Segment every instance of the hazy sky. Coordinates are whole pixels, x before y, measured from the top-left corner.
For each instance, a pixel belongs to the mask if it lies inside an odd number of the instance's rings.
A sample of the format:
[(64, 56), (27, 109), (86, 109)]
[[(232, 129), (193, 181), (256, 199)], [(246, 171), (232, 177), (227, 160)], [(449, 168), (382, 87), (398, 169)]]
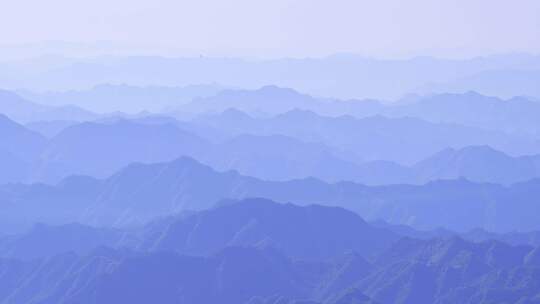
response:
[(177, 52), (230, 55), (279, 56), (317, 56), (340, 52), (351, 52), (369, 55), (468, 54), (511, 52), (515, 51), (540, 53), (540, 0), (325, 0), (189, 0), (19, 0), (15, 1), (1, 0), (0, 21), (0, 45), (31, 43), (46, 41), (63, 41), (93, 43), (97, 41), (109, 41), (121, 45), (142, 45), (162, 50), (173, 49)]

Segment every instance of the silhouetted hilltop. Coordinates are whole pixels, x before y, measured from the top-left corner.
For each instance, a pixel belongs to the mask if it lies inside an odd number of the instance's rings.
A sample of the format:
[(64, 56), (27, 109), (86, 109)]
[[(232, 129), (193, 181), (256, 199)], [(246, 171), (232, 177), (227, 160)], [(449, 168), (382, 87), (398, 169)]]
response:
[(282, 205), (263, 199), (247, 199), (242, 201), (213, 208), (173, 222), (154, 243), (145, 245), (154, 250), (171, 250), (196, 255), (212, 253), (226, 246), (269, 246), (278, 249), (289, 257), (304, 259), (325, 259), (337, 256), (348, 251), (358, 252), (368, 256), (386, 247), (397, 237), (382, 229), (372, 228), (357, 215), (349, 211), (339, 208), (333, 208), (314, 205), (304, 207), (300, 207), (289, 204)]

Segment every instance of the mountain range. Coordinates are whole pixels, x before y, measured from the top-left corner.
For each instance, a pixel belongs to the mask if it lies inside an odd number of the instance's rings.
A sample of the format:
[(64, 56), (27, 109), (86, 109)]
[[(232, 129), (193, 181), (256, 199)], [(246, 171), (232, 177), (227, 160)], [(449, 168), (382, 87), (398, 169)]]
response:
[[(540, 304), (540, 59), (539, 55), (513, 54), (457, 59), (427, 57), (377, 59), (351, 54), (339, 54), (316, 58), (292, 58), (180, 57), (162, 57), (126, 44), (113, 55), (106, 55), (117, 42), (90, 44), (49, 43), (0, 48), (3, 55), (17, 51), (17, 60), (0, 59), (0, 304), (389, 304)], [(66, 48), (80, 55), (72, 58), (53, 55), (25, 59), (36, 46), (55, 52)], [(137, 2), (123, 15), (141, 11)], [(139, 15), (142, 27), (150, 11)], [(105, 55), (92, 58), (87, 55), (95, 52)]]
[(88, 122), (71, 126), (63, 130), (50, 140), (40, 156), (39, 164), (35, 171), (33, 179), (49, 181), (56, 181), (68, 175), (76, 174), (89, 175), (95, 177), (105, 177), (134, 161), (151, 163), (161, 161), (172, 160), (182, 155), (197, 155), (197, 151), (205, 147), (205, 141), (172, 125), (167, 124), (155, 125), (134, 123), (127, 120), (120, 120), (111, 124)]
[[(206, 108), (199, 117), (183, 123), (183, 127), (189, 126), (189, 131), (203, 137), (208, 136), (222, 141), (241, 134), (266, 135), (283, 135), (299, 139), (303, 141), (320, 143), (334, 149), (340, 156), (348, 155), (350, 162), (384, 160), (410, 165), (420, 161), (446, 148), (460, 148), (472, 145), (489, 145), (508, 154), (515, 156), (540, 153), (540, 143), (537, 138), (540, 127), (536, 118), (540, 115), (540, 104), (526, 97), (502, 100), (473, 93), (461, 94), (446, 94), (424, 97), (413, 102), (384, 105), (375, 101), (341, 101), (317, 99), (291, 90), (274, 87), (265, 87), (256, 91), (224, 91), (213, 97), (192, 101), (191, 106)], [(19, 122), (31, 121), (28, 126), (49, 137), (58, 135), (77, 121), (86, 121), (100, 118), (89, 112), (83, 115), (63, 113), (64, 108), (37, 105), (27, 101), (5, 90), (0, 100), (17, 106), (10, 106), (11, 118)], [(256, 118), (229, 110), (232, 106), (264, 116)], [(224, 109), (224, 113), (206, 114), (207, 108)], [(329, 114), (326, 109), (333, 109), (335, 116), (323, 116), (311, 110)], [(19, 112), (34, 115), (32, 119), (20, 116)], [(12, 110), (18, 107), (24, 109), (14, 114)], [(343, 115), (338, 113), (348, 113), (356, 116)], [(397, 153), (397, 144), (401, 151)]]
[(224, 90), (213, 96), (197, 98), (186, 104), (182, 105), (176, 107), (176, 115), (185, 115), (189, 113), (220, 113), (229, 109), (235, 109), (256, 116), (273, 116), (291, 111), (297, 109), (309, 110), (320, 114), (335, 116), (353, 112), (364, 116), (377, 113), (383, 109), (383, 104), (376, 100), (341, 100), (326, 98), (317, 98), (307, 94), (303, 94), (295, 90), (288, 88), (284, 88), (273, 85), (268, 85), (255, 90)]
[(476, 127), (492, 130), (502, 131), (511, 134), (516, 134), (533, 138), (538, 138), (540, 133), (540, 124), (537, 119), (540, 114), (540, 104), (526, 97), (513, 97), (509, 99), (502, 99), (495, 97), (485, 96), (472, 91), (460, 94), (441, 94), (429, 96), (420, 99), (416, 102), (390, 107), (385, 110), (386, 115), (399, 117), (406, 116), (414, 117), (433, 122), (444, 122)]
[(223, 89), (215, 85), (178, 87), (140, 87), (124, 85), (99, 85), (90, 90), (61, 92), (37, 93), (17, 91), (19, 95), (5, 90), (0, 95), (0, 111), (20, 122), (60, 120), (73, 120), (77, 121), (95, 119), (97, 115), (77, 107), (81, 107), (100, 113), (111, 113), (122, 111), (131, 113), (144, 112), (163, 112), (183, 118), (188, 118), (197, 114), (220, 113), (229, 109), (236, 109), (256, 117), (265, 117), (278, 115), (297, 109), (311, 111), (323, 116), (335, 116), (349, 115), (359, 118), (380, 115), (391, 117), (411, 117), (437, 123), (449, 123), (481, 128), (536, 138), (540, 132), (540, 126), (537, 118), (540, 113), (540, 104), (530, 97), (513, 95), (505, 99), (477, 93), (473, 91), (419, 95), (405, 97), (393, 103), (371, 99), (359, 99), (345, 100), (316, 97), (298, 92), (292, 89), (273, 86), (265, 86), (255, 90)]
[(465, 178), (472, 181), (494, 183), (507, 185), (540, 177), (540, 155), (536, 155), (516, 157), (511, 157), (488, 146), (470, 146), (458, 150), (452, 149), (446, 149), (414, 165), (412, 169), (415, 173), (417, 180), (425, 182), (440, 179), (452, 179)]
[[(330, 184), (312, 178), (279, 182), (265, 181), (241, 175), (234, 171), (218, 172), (189, 158), (181, 158), (168, 163), (150, 164), (133, 164), (104, 180), (98, 180), (87, 177), (71, 177), (54, 186), (39, 184), (26, 185), (20, 184), (11, 184), (0, 186), (0, 199), (5, 205), (0, 216), (5, 230), (26, 227), (33, 222), (40, 221), (47, 223), (66, 223), (76, 219), (82, 223), (120, 227), (140, 224), (161, 216), (184, 211), (205, 209), (225, 198), (236, 199), (254, 197), (263, 197), (282, 202), (294, 202), (300, 204), (319, 204), (344, 207), (354, 211), (369, 220), (382, 219), (393, 224), (405, 224), (422, 229), (440, 227), (460, 231), (483, 228), (489, 231), (539, 230), (534, 194), (540, 189), (537, 179), (506, 186), (457, 180), (431, 182), (424, 185), (395, 185), (370, 187), (350, 182)], [(459, 222), (454, 221), (456, 217), (460, 218)]]
[[(101, 237), (105, 234), (113, 235), (118, 240), (118, 231), (105, 231), (94, 228), (74, 227), (51, 228), (40, 225), (21, 238), (13, 237), (7, 245), (17, 249), (17, 257), (0, 257), (0, 303), (147, 303), (156, 299), (163, 303), (287, 303), (338, 304), (361, 303), (469, 303), (535, 303), (539, 296), (536, 284), (540, 268), (539, 247), (509, 245), (496, 241), (471, 242), (455, 236), (422, 240), (399, 236), (383, 228), (374, 228), (352, 213), (339, 208), (316, 206), (299, 207), (289, 204), (284, 205), (261, 199), (251, 199), (237, 202), (228, 201), (208, 210), (160, 220), (132, 232), (140, 239), (109, 247), (111, 239)], [(100, 235), (103, 245), (67, 253), (65, 245), (91, 244)], [(52, 236), (68, 238), (72, 241), (52, 242), (54, 253), (40, 245), (44, 241), (50, 241)], [(27, 252), (43, 253), (43, 257), (25, 256)], [(0, 239), (0, 253), (5, 253), (6, 243)], [(87, 244), (82, 236), (90, 237)], [(43, 240), (36, 235), (46, 235)], [(71, 236), (63, 231), (72, 231)]]
[(437, 83), (427, 84), (418, 89), (419, 92), (430, 93), (465, 93), (472, 90), (485, 95), (496, 96), (509, 99), (513, 97), (521, 95), (530, 96), (540, 96), (540, 90), (537, 83), (540, 83), (540, 73), (538, 69), (534, 70), (520, 69), (510, 69), (508, 70), (495, 70), (485, 71), (472, 75), (456, 79), (443, 83)]
[[(103, 83), (122, 84), (137, 86), (184, 86), (198, 84), (218, 83), (226, 87), (247, 88), (255, 88), (270, 84), (293, 88), (317, 96), (331, 96), (342, 99), (361, 98), (396, 99), (406, 94), (417, 91), (425, 91), (425, 87), (434, 83), (442, 84), (460, 82), (458, 88), (464, 92), (477, 89), (488, 95), (494, 95), (501, 92), (501, 81), (487, 82), (487, 85), (479, 86), (474, 82), (458, 81), (462, 79), (482, 78), (482, 73), (501, 73), (513, 75), (517, 72), (527, 73), (540, 70), (540, 61), (536, 55), (518, 54), (506, 54), (464, 59), (449, 59), (429, 57), (420, 57), (404, 59), (374, 59), (351, 54), (337, 54), (320, 58), (292, 58), (260, 60), (236, 58), (198, 57), (179, 57), (173, 58), (154, 56), (105, 56), (93, 58), (56, 58), (50, 63), (45, 60), (24, 60), (16, 62), (6, 62), (1, 65), (0, 81), (2, 86), (8, 88), (25, 88), (37, 91), (45, 91), (84, 90)], [(515, 81), (504, 93), (515, 96), (531, 90), (530, 82)], [(73, 77), (73, 75), (84, 75), (84, 77)]]
[(514, 136), (498, 131), (494, 131), (448, 123), (432, 123), (416, 118), (390, 118), (378, 115), (364, 118), (357, 118), (350, 116), (341, 116), (337, 117), (321, 116), (311, 111), (299, 110), (294, 110), (275, 116), (267, 118), (255, 118), (234, 110), (229, 110), (219, 114), (210, 114), (201, 116), (191, 121), (193, 124), (216, 129), (234, 136), (242, 134), (263, 135), (283, 135), (307, 142), (318, 142), (350, 156), (352, 160), (361, 160), (365, 161), (378, 160), (392, 161), (401, 164), (410, 165), (422, 160), (446, 148), (460, 148), (472, 145), (487, 145), (514, 156), (538, 153), (540, 143), (536, 140), (518, 136)]
[[(311, 297), (334, 266), (328, 263), (302, 262), (291, 260), (270, 249), (261, 249), (234, 247), (228, 247), (209, 257), (186, 256), (169, 252), (143, 253), (128, 253), (106, 249), (97, 250), (91, 254), (79, 257), (73, 254), (62, 254), (46, 260), (31, 262), (20, 262), (16, 260), (1, 260), (0, 267), (4, 270), (0, 284), (0, 301), (7, 303), (147, 303), (155, 301), (162, 303), (252, 303), (261, 299), (273, 298), (277, 295), (284, 298), (299, 299)], [(363, 295), (356, 295), (360, 300), (367, 297)]]
[[(330, 260), (352, 251), (366, 258), (370, 258), (386, 249), (401, 236), (389, 229), (369, 224), (356, 214), (342, 208), (317, 205), (300, 206), (289, 203), (283, 204), (260, 198), (239, 200), (224, 200), (208, 209), (157, 218), (144, 225), (119, 229), (95, 227), (72, 223), (55, 226), (39, 223), (23, 233), (0, 237), (0, 257), (30, 261), (43, 258), (48, 258), (68, 252), (73, 252), (79, 255), (91, 254), (95, 248), (104, 247), (150, 252), (168, 251), (195, 256), (210, 256), (227, 247), (245, 247), (272, 248), (294, 259), (309, 260)], [(355, 230), (353, 234), (346, 232)]]
[[(133, 162), (153, 163), (173, 160), (181, 156), (190, 156), (219, 170), (236, 170), (243, 174), (267, 180), (282, 181), (301, 178), (314, 177), (329, 182), (352, 181), (370, 185), (401, 184), (420, 184), (439, 179), (467, 178), (472, 181), (508, 184), (525, 181), (540, 176), (538, 154), (512, 157), (487, 146), (468, 146), (478, 141), (517, 152), (516, 146), (529, 146), (531, 151), (536, 149), (534, 143), (495, 133), (462, 127), (429, 123), (412, 119), (389, 119), (381, 117), (358, 119), (347, 117), (334, 118), (319, 116), (311, 112), (294, 111), (269, 119), (257, 119), (233, 110), (228, 110), (208, 122), (208, 117), (189, 122), (184, 122), (163, 116), (145, 116), (138, 118), (109, 118), (98, 121), (80, 123), (69, 121), (36, 122), (21, 126), (4, 116), (0, 128), (4, 135), (4, 146), (0, 145), (0, 149), (4, 154), (5, 169), (0, 176), (0, 182), (40, 182), (55, 183), (70, 175), (87, 175), (103, 179)], [(426, 138), (410, 137), (413, 132), (424, 132)], [(407, 146), (403, 145), (403, 137), (409, 137)], [(30, 129), (50, 135), (46, 138)], [(360, 127), (364, 132), (350, 132)], [(304, 118), (301, 124), (295, 123), (300, 118)], [(402, 166), (398, 161), (410, 163)], [(452, 145), (458, 149), (446, 148)], [(425, 142), (428, 137), (433, 142)]]
[[(82, 255), (90, 254), (95, 248), (104, 247), (142, 251), (172, 251), (183, 254), (209, 256), (228, 246), (274, 248), (295, 259), (312, 260), (328, 260), (353, 251), (368, 259), (372, 259), (378, 254), (389, 248), (395, 242), (403, 237), (417, 240), (450, 239), (457, 237), (476, 243), (495, 241), (512, 245), (536, 247), (540, 245), (540, 231), (501, 233), (488, 232), (479, 228), (460, 233), (445, 229), (419, 230), (403, 225), (392, 225), (380, 220), (368, 223), (355, 213), (342, 208), (317, 205), (300, 206), (289, 203), (283, 204), (260, 198), (239, 200), (222, 200), (212, 207), (199, 211), (188, 211), (155, 219), (144, 225), (119, 229), (88, 226), (76, 223), (53, 225), (38, 223), (23, 232), (0, 237), (0, 257), (24, 260), (32, 260), (52, 257), (67, 252), (72, 252)], [(346, 233), (354, 229), (354, 234)]]
[(480, 128), (535, 138), (539, 138), (540, 126), (537, 118), (540, 114), (540, 104), (528, 97), (514, 96), (508, 99), (504, 99), (479, 94), (473, 91), (452, 94), (448, 93), (421, 95), (410, 98), (405, 98), (393, 103), (370, 100), (343, 100), (316, 98), (290, 89), (273, 86), (267, 86), (260, 89), (251, 91), (247, 90), (224, 91), (214, 96), (195, 100), (188, 104), (179, 107), (177, 111), (181, 113), (217, 113), (232, 109), (237, 109), (253, 116), (266, 117), (286, 113), (296, 109), (315, 112), (320, 115), (336, 117), (346, 115), (350, 115), (360, 119), (376, 115), (399, 118), (417, 118), (436, 123), (447, 123)]

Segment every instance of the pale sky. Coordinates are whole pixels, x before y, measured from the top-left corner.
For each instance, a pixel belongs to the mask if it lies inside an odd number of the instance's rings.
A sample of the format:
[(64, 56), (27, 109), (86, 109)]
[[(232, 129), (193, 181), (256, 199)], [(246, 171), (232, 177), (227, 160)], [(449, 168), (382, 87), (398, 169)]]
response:
[(0, 45), (7, 45), (54, 41), (89, 43), (108, 41), (115, 44), (145, 46), (158, 49), (182, 51), (216, 55), (291, 56), (317, 56), (346, 52), (377, 56), (395, 55), (472, 54), (516, 52), (540, 53), (540, 0), (315, 0), (148, 0), (0, 0)]

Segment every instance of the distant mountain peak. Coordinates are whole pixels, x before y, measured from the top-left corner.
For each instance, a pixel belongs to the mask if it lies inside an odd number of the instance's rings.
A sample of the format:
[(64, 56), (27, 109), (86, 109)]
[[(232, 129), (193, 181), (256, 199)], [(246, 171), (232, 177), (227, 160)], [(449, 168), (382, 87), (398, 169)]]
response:
[(503, 158), (506, 159), (510, 159), (511, 157), (504, 153), (495, 149), (488, 145), (475, 145), (473, 146), (468, 146), (457, 149), (455, 148), (448, 148), (441, 151), (430, 158), (429, 158), (424, 161), (428, 161), (431, 159), (441, 162), (443, 158), (447, 158), (450, 157), (456, 159), (475, 159), (478, 161), (483, 160), (487, 160), (496, 158), (499, 159)]
[(235, 108), (226, 108), (221, 114), (221, 116), (229, 118), (238, 119), (252, 119), (252, 116), (251, 116), (245, 112), (242, 111)]
[(267, 85), (258, 89), (257, 92), (268, 95), (277, 96), (281, 96), (285, 95), (290, 96), (295, 96), (304, 95), (291, 88), (280, 87), (275, 85)]
[(316, 119), (321, 117), (323, 116), (320, 116), (316, 113), (314, 111), (301, 109), (297, 108), (294, 108), (294, 109), (278, 115), (276, 117), (288, 118), (293, 119)]
[(114, 175), (124, 175), (131, 171), (135, 171), (143, 169), (147, 170), (155, 168), (160, 168), (172, 170), (179, 169), (195, 169), (214, 170), (210, 167), (205, 165), (190, 157), (186, 156), (181, 156), (171, 161), (167, 162), (163, 162), (148, 164), (137, 162), (131, 163), (119, 171)]

